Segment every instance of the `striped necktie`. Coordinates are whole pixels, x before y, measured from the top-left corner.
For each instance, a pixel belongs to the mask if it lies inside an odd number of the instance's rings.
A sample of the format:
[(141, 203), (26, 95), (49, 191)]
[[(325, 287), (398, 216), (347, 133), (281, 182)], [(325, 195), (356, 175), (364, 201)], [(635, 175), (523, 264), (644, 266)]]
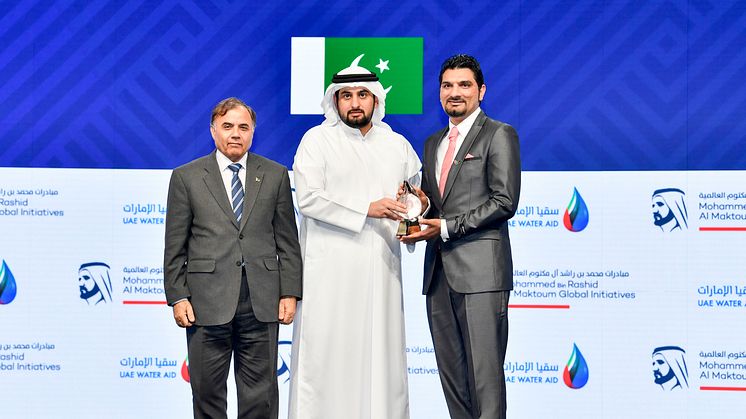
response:
[(237, 220), (240, 224), (241, 220), (243, 207), (244, 193), (241, 181), (239, 177), (239, 172), (242, 167), (240, 163), (232, 163), (228, 167), (233, 173), (231, 184), (231, 198), (233, 210)]

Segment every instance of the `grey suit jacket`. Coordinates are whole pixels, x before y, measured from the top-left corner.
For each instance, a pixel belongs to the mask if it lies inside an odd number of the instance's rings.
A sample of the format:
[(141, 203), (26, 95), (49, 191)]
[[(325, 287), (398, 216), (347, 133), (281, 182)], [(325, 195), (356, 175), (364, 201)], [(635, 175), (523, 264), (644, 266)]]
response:
[(253, 153), (248, 154), (245, 180), (245, 197), (241, 226), (237, 222), (220, 174), (214, 152), (175, 169), (171, 177), (168, 195), (165, 231), (164, 270), (164, 285), (168, 305), (188, 297), (194, 310), (197, 325), (216, 325), (228, 323), (234, 316), (238, 302), (242, 269), (246, 270), (253, 309), (257, 320), (264, 322), (277, 322), (279, 300), (281, 296), (302, 296), (302, 272), (300, 250), (287, 168)]
[(447, 127), (430, 136), (426, 141), (424, 155), (422, 189), (428, 196), (433, 207), (428, 214), (428, 218), (441, 218), (446, 220), (449, 240), (444, 243), (439, 237), (428, 241), (425, 256), (423, 294), (427, 294), (432, 280), (437, 251), (441, 252), (442, 263), (450, 288), (461, 293), (472, 293), (513, 289), (512, 258), (507, 222), (516, 212), (519, 200), (521, 168), (518, 137), (516, 132), (511, 126), (489, 118), (481, 111), (456, 155), (448, 176), (443, 198), (439, 193), (435, 170), (438, 144), (448, 131)]

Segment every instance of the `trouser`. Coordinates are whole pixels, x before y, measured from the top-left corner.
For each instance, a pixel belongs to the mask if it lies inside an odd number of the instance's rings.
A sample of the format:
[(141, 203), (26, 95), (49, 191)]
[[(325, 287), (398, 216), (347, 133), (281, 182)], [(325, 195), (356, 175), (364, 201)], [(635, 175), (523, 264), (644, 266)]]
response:
[(232, 356), (234, 361), (234, 374), (236, 383), (238, 406), (238, 417), (249, 419), (276, 419), (278, 415), (278, 389), (276, 376), (278, 323), (266, 323), (258, 321), (254, 315), (245, 273), (243, 274), (239, 302), (234, 318), (228, 324), (213, 326), (193, 326), (187, 329), (187, 337), (190, 379), (193, 397), (194, 418), (227, 418), (227, 381)]
[(436, 261), (433, 280), (426, 298), (427, 312), (441, 382), (451, 419), (493, 419), (506, 417), (506, 392), (503, 366), (505, 357), (508, 335), (508, 303), (510, 291), (505, 291), (463, 294), (454, 291), (449, 287), (440, 256)]

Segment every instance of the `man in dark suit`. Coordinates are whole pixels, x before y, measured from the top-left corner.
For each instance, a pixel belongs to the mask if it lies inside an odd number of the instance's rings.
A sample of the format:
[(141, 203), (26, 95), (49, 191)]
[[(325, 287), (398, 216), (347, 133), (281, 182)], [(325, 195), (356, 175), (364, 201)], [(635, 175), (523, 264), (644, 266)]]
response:
[(178, 326), (186, 328), (190, 377), (195, 418), (225, 418), (227, 405), (226, 381), (233, 355), (237, 390), (239, 418), (278, 418), (278, 391), (276, 374), (278, 335), (278, 323), (289, 324), (293, 319), (297, 299), (301, 297), (301, 260), (288, 173), (285, 167), (248, 151), (253, 136), (256, 119), (254, 111), (239, 99), (229, 98), (218, 103), (212, 112), (210, 128), (217, 150), (174, 170), (170, 181), (166, 222), (164, 261), (164, 284), (168, 304), (173, 307), (173, 315)]
[(507, 221), (516, 213), (520, 188), (520, 161), (518, 136), (511, 126), (487, 117), (479, 107), (486, 90), (480, 65), (471, 55), (456, 55), (444, 61), (440, 73), (440, 98), (443, 109), (449, 117), (449, 127), (436, 132), (426, 140), (424, 155), (421, 199), (429, 198), (428, 218), (420, 221), (428, 228), (401, 239), (406, 243), (427, 239), (423, 292), (426, 296), (427, 313), (442, 385), (451, 418), (506, 418), (506, 395), (503, 366), (508, 336), (508, 303), (510, 291), (513, 287), (512, 260)]

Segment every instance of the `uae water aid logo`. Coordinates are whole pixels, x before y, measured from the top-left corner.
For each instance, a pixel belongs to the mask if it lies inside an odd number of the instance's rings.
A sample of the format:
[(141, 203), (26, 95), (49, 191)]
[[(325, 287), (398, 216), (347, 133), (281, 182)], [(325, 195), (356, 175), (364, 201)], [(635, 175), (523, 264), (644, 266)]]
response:
[(183, 361), (181, 369), (181, 373), (182, 379), (188, 383), (190, 382), (189, 366), (188, 357), (187, 355), (187, 358)]
[(563, 221), (565, 227), (572, 232), (579, 232), (585, 229), (589, 221), (589, 213), (587, 205), (578, 191), (575, 187), (569, 204), (564, 214)]
[(589, 369), (586, 361), (576, 344), (573, 344), (573, 349), (569, 360), (563, 372), (563, 379), (565, 384), (572, 389), (579, 389), (583, 387), (587, 384), (589, 377)]
[(14, 300), (16, 296), (17, 290), (16, 281), (5, 260), (4, 259), (0, 268), (0, 304), (8, 304)]

